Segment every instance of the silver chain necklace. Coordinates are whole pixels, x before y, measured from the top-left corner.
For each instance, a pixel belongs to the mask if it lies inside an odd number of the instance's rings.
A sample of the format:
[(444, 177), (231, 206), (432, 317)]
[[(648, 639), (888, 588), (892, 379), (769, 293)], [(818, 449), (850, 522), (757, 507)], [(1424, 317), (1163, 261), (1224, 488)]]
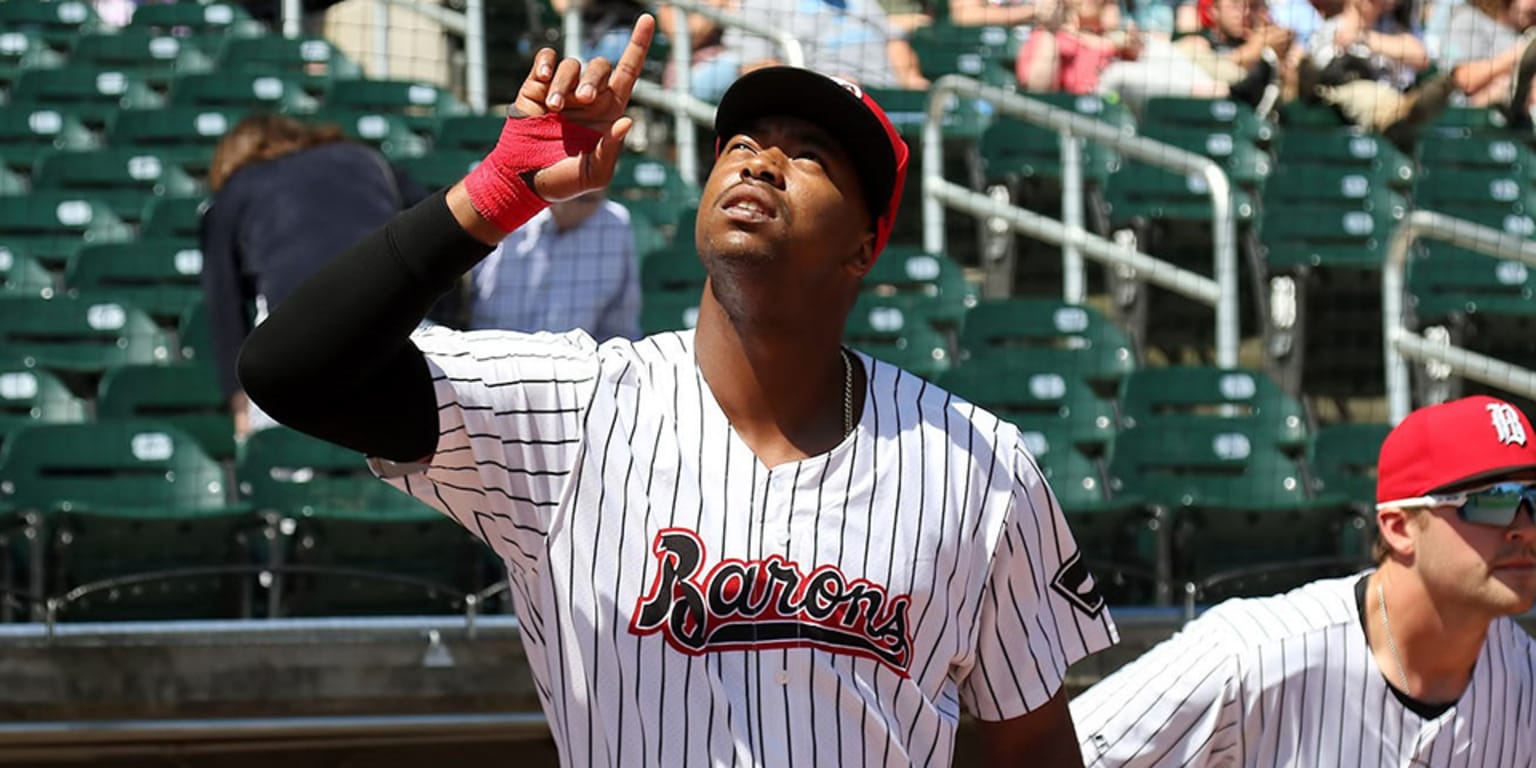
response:
[(845, 373), (843, 408), (844, 414), (843, 431), (844, 438), (853, 430), (853, 364), (847, 349), (840, 347)]
[(1402, 686), (1402, 692), (1410, 695), (1408, 678), (1403, 661), (1390, 626), (1382, 581), (1378, 580), (1377, 584), (1378, 600), (1380, 606), (1381, 616), (1389, 649), (1397, 668)]

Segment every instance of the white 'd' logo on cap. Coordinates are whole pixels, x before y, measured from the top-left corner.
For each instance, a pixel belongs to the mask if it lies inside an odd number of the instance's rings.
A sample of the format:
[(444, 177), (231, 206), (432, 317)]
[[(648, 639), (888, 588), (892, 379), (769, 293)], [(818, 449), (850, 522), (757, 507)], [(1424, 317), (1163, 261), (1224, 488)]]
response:
[(865, 97), (859, 86), (842, 78), (834, 76), (828, 76), (829, 78), (861, 100)]
[(1500, 444), (1505, 444), (1525, 446), (1527, 442), (1527, 436), (1523, 425), (1516, 410), (1511, 405), (1504, 403), (1486, 405)]

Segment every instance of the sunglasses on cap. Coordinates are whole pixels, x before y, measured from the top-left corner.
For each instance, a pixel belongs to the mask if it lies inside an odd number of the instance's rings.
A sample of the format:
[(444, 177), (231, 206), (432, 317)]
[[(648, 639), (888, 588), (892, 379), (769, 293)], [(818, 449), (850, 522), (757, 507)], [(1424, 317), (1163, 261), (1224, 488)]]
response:
[(1465, 522), (1481, 525), (1507, 527), (1514, 523), (1523, 504), (1536, 521), (1536, 484), (1521, 482), (1502, 482), (1484, 488), (1449, 494), (1435, 494), (1380, 503), (1378, 509), (1451, 505), (1456, 507), (1458, 517)]

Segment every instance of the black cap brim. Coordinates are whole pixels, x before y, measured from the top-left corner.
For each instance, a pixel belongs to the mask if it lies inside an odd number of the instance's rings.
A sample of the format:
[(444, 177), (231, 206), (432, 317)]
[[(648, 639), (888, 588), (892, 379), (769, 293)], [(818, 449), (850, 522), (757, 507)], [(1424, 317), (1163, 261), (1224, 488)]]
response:
[(804, 68), (778, 66), (758, 69), (739, 77), (722, 96), (715, 115), (715, 133), (721, 141), (741, 133), (760, 117), (787, 116), (803, 119), (820, 127), (836, 140), (847, 154), (860, 179), (863, 193), (874, 217), (878, 219), (887, 213), (895, 182), (897, 161), (885, 128), (865, 101), (852, 90), (828, 76)]

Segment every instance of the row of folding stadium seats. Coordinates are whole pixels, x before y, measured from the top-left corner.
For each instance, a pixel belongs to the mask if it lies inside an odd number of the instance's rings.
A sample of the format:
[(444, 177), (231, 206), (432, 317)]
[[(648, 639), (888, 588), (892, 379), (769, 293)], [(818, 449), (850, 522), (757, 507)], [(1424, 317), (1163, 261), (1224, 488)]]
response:
[[(466, 610), (466, 599), (497, 583), (499, 568), (489, 551), (455, 522), (371, 477), (361, 455), (281, 428), (259, 431), (242, 445), (232, 471), (211, 459), (191, 437), (164, 422), (150, 419), (106, 419), (92, 423), (31, 425), (12, 434), (0, 454), (0, 620), (37, 618), (47, 611), (64, 620), (97, 620), (455, 612)], [(485, 607), (499, 610), (498, 588), (491, 587)]]

